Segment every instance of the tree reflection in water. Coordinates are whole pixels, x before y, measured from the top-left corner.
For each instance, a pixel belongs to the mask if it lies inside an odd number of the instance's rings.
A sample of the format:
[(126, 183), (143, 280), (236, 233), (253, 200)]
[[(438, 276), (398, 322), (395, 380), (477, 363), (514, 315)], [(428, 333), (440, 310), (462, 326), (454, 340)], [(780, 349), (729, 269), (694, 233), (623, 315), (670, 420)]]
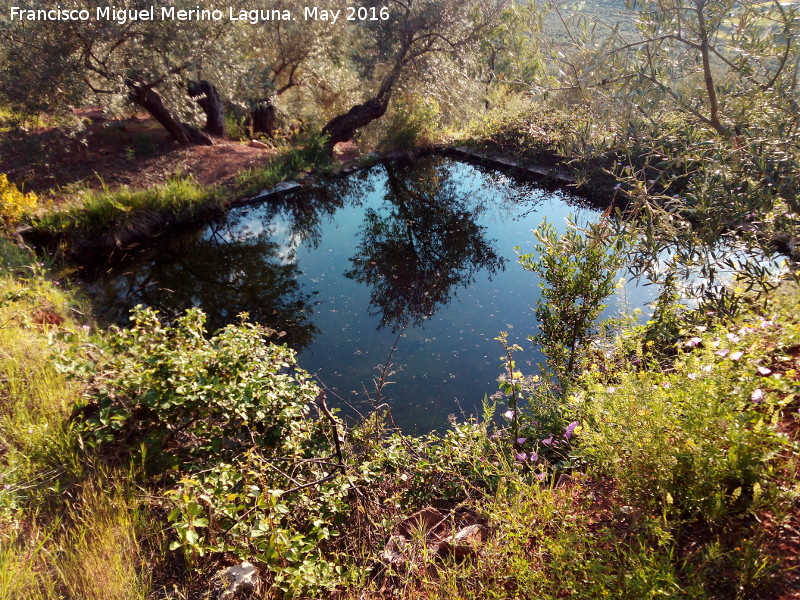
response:
[(384, 203), (386, 210), (380, 213), (371, 207), (366, 210), (359, 236), (360, 241), (355, 254), (350, 260), (352, 267), (344, 274), (349, 278), (371, 287), (370, 303), (371, 315), (380, 317), (378, 328), (388, 327), (395, 331), (406, 325), (416, 326), (448, 304), (455, 296), (458, 289), (468, 287), (474, 280), (476, 273), (485, 268), (491, 275), (505, 267), (505, 259), (497, 255), (491, 241), (485, 238), (485, 227), (477, 224), (476, 219), (485, 208), (483, 204), (460, 194), (448, 168), (440, 163), (423, 161), (410, 166), (384, 164), (387, 182)]
[[(201, 307), (207, 314), (207, 329), (213, 331), (236, 320), (238, 313), (247, 312), (250, 319), (286, 334), (282, 340), (298, 351), (308, 346), (319, 331), (311, 320), (316, 292), (305, 292), (300, 282), (301, 273), (297, 265), (296, 250), (299, 244), (319, 235), (320, 210), (314, 210), (305, 202), (292, 203), (288, 201), (271, 203), (268, 208), (270, 219), (282, 213), (288, 217), (286, 244), (274, 240), (274, 228), (267, 227), (256, 233), (244, 222), (247, 214), (230, 215), (224, 220), (191, 232), (186, 232), (133, 255), (99, 274), (97, 269), (83, 278), (99, 313), (116, 322), (124, 323), (130, 308), (140, 303), (158, 309), (165, 321), (171, 321), (192, 306)], [(334, 212), (336, 207), (325, 209)]]

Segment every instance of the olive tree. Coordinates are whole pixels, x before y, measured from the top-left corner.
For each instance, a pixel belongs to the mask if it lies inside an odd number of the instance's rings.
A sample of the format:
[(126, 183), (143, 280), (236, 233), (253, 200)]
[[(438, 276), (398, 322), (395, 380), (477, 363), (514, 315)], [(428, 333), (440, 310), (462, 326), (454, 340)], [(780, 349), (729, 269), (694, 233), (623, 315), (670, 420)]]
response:
[[(134, 20), (94, 19), (96, 9), (107, 4), (94, 0), (72, 0), (61, 4), (66, 8), (88, 10), (92, 18), (85, 21), (61, 21), (9, 20), (0, 26), (4, 50), (0, 56), (0, 88), (5, 101), (13, 107), (30, 111), (67, 112), (74, 105), (95, 101), (109, 108), (117, 108), (124, 104), (133, 104), (147, 111), (181, 144), (212, 143), (208, 137), (183, 119), (196, 110), (190, 96), (197, 100), (207, 116), (207, 130), (222, 135), (219, 95), (211, 81), (228, 76), (233, 72), (232, 56), (226, 47), (232, 27), (229, 20)], [(117, 8), (142, 10), (150, 5), (140, 0), (130, 0)], [(17, 5), (22, 9), (50, 8), (35, 0), (21, 0)], [(198, 8), (187, 0), (179, 0), (173, 3), (176, 10)]]
[[(497, 23), (507, 0), (394, 0), (390, 5), (386, 18), (359, 22), (354, 37), (357, 44), (354, 54), (365, 82), (372, 82), (372, 91), (367, 99), (332, 119), (324, 127), (322, 131), (328, 135), (331, 146), (352, 139), (356, 131), (384, 115), (394, 92), (406, 81), (422, 78), (433, 65), (443, 68), (444, 64), (439, 58), (449, 58), (448, 67), (478, 48), (482, 37)], [(379, 14), (384, 4), (375, 0), (363, 0), (361, 8)]]

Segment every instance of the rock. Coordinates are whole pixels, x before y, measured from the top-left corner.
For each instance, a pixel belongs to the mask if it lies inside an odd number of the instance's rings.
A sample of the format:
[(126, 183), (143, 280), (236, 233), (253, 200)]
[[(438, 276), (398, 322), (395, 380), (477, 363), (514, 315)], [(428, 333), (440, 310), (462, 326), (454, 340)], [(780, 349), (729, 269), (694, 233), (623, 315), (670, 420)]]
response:
[(453, 557), (457, 559), (462, 559), (468, 556), (476, 554), (483, 545), (488, 537), (488, 527), (480, 524), (474, 524), (463, 528), (454, 535), (447, 538), (439, 544), (436, 552), (439, 557)]
[(231, 600), (249, 597), (256, 592), (259, 585), (258, 571), (254, 565), (248, 562), (242, 562), (241, 564), (232, 566), (226, 569), (222, 573), (223, 581), (227, 584), (227, 588), (222, 591), (218, 596), (219, 600)]
[(417, 532), (421, 532), (427, 537), (434, 535), (441, 535), (447, 531), (446, 517), (440, 510), (430, 507), (420, 510), (397, 525), (397, 533), (402, 536), (409, 539)]
[(398, 535), (392, 535), (389, 539), (381, 555), (381, 560), (384, 564), (395, 567), (399, 567), (406, 563), (410, 546), (410, 542), (405, 537)]
[(249, 142), (249, 146), (251, 147), (263, 149), (268, 149), (271, 147), (270, 146), (263, 142), (256, 140), (252, 140)]

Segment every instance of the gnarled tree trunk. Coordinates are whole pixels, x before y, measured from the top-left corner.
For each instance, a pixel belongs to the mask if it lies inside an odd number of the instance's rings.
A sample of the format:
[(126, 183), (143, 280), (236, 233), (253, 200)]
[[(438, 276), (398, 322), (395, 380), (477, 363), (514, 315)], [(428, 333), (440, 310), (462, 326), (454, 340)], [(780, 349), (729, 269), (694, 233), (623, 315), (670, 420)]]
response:
[(383, 116), (387, 110), (389, 98), (387, 94), (383, 99), (377, 98), (372, 98), (361, 104), (352, 107), (347, 113), (338, 116), (329, 121), (322, 130), (329, 136), (328, 147), (333, 148), (337, 143), (351, 140), (358, 129)]
[(212, 140), (196, 128), (180, 121), (164, 106), (161, 96), (149, 86), (129, 80), (125, 82), (129, 90), (129, 97), (131, 101), (145, 109), (150, 114), (166, 129), (180, 145), (213, 145)]
[(194, 81), (188, 83), (188, 95), (200, 105), (206, 116), (206, 124), (204, 128), (206, 132), (223, 138), (227, 135), (226, 130), (223, 104), (219, 94), (215, 86), (206, 80)]

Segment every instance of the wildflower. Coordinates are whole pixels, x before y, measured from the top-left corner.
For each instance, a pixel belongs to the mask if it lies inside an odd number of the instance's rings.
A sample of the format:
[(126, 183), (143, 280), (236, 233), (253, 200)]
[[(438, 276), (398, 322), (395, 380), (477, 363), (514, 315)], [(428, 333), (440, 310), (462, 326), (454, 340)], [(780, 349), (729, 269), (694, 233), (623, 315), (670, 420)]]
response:
[(571, 438), (576, 428), (578, 427), (579, 423), (578, 421), (573, 421), (575, 422), (572, 422), (567, 426), (565, 431), (563, 437), (568, 440)]
[(763, 400), (764, 396), (764, 392), (761, 388), (757, 388), (757, 389), (753, 391), (750, 397), (751, 401), (755, 403), (759, 403)]
[(544, 481), (546, 477), (546, 474), (542, 472), (538, 472), (540, 473), (535, 473), (536, 478), (540, 481)]
[(515, 459), (518, 461), (523, 462), (527, 460), (528, 456), (527, 454), (523, 452), (524, 453), (519, 453), (515, 454)]
[(696, 336), (691, 338), (685, 343), (686, 348), (687, 347), (695, 347), (701, 343), (702, 341), (703, 340), (699, 337)]
[(713, 365), (709, 365), (702, 366), (702, 370), (707, 373), (709, 373), (713, 371)]
[(729, 350), (727, 349), (723, 349), (716, 352), (715, 351), (715, 355), (722, 357), (725, 357), (729, 352)]
[(530, 452), (529, 457), (530, 462), (534, 463), (538, 461), (538, 453), (534, 452)]
[(549, 447), (553, 444), (553, 434), (549, 434), (551, 435), (547, 438), (540, 440), (542, 444)]
[(697, 379), (697, 374), (695, 373), (689, 373), (687, 376), (688, 379), (693, 381)]
[(733, 343), (737, 343), (740, 341), (740, 337), (737, 335), (733, 333), (729, 333), (725, 336), (729, 341)]
[(668, 382), (662, 382), (661, 384), (662, 388), (667, 389), (671, 388), (670, 387), (670, 383)]
[(534, 420), (532, 424), (534, 428), (535, 427), (538, 428), (539, 426), (540, 425), (538, 420)]
[(616, 388), (614, 387), (609, 387), (608, 386), (607, 391), (612, 394), (616, 392)]
[(762, 376), (767, 376), (771, 374), (772, 370), (768, 368), (763, 366), (759, 366), (757, 370), (758, 374)]
[(735, 352), (730, 355), (731, 360), (736, 361), (740, 360), (743, 356), (743, 352), (739, 351)]
[(516, 413), (515, 412), (514, 410), (508, 410), (503, 413), (504, 417), (510, 420), (514, 418)]
[(755, 330), (754, 328), (745, 326), (739, 330), (739, 334), (744, 335), (754, 332)]
[(705, 332), (707, 329), (707, 327), (705, 326), (699, 326), (696, 328), (698, 332)]
[(521, 437), (516, 439), (516, 441), (518, 445), (520, 445), (524, 444), (527, 440), (527, 438), (523, 437)]
[(771, 320), (764, 320), (760, 322), (760, 327), (763, 329), (771, 328), (775, 326), (775, 323)]

